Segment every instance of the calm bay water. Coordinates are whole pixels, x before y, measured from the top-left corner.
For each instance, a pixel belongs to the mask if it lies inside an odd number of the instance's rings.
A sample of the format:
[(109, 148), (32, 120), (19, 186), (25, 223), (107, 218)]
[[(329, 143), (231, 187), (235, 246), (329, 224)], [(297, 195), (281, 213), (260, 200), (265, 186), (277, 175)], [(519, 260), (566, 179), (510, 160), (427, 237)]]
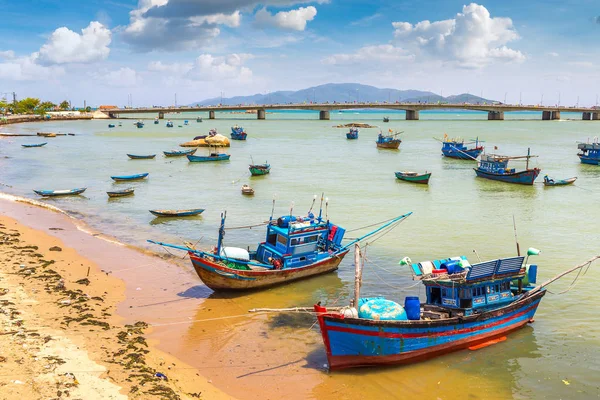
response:
[[(324, 192), (329, 199), (328, 216), (333, 222), (351, 230), (411, 211), (415, 214), (389, 234), (369, 245), (362, 294), (383, 295), (402, 302), (405, 295), (424, 295), (397, 261), (407, 255), (415, 261), (461, 255), (476, 261), (475, 249), (483, 260), (516, 254), (512, 218), (516, 218), (521, 249), (532, 246), (543, 250), (538, 258), (540, 282), (597, 254), (600, 235), (594, 221), (599, 220), (600, 168), (578, 163), (576, 143), (598, 135), (599, 123), (588, 121), (540, 121), (539, 113), (506, 114), (506, 121), (487, 121), (484, 113), (455, 112), (421, 113), (422, 121), (404, 121), (402, 113), (331, 113), (332, 121), (319, 121), (316, 113), (267, 113), (267, 121), (257, 121), (254, 115), (217, 113), (217, 120), (195, 123), (196, 114), (170, 115), (177, 127), (169, 129), (148, 119), (143, 129), (134, 128), (132, 120), (122, 120), (123, 126), (109, 130), (107, 121), (54, 122), (6, 126), (1, 132), (34, 133), (38, 131), (72, 132), (77, 135), (52, 138), (0, 137), (0, 191), (35, 198), (31, 190), (89, 187), (82, 197), (45, 200), (80, 217), (91, 226), (134, 245), (145, 247), (147, 238), (181, 243), (184, 239), (206, 247), (215, 244), (220, 212), (227, 210), (227, 226), (255, 224), (268, 219), (275, 196), (275, 216), (289, 213), (293, 201), (294, 213), (302, 215), (309, 209), (313, 195)], [(276, 370), (254, 382), (256, 394), (231, 392), (240, 397), (261, 398), (260, 390), (273, 394), (269, 397), (358, 398), (407, 397), (438, 398), (600, 398), (599, 373), (600, 320), (596, 312), (600, 271), (594, 265), (573, 290), (565, 294), (548, 294), (541, 303), (534, 324), (510, 336), (506, 342), (475, 352), (461, 352), (409, 367), (353, 371), (327, 375), (321, 369), (326, 360), (317, 328), (311, 328), (312, 318), (265, 317), (242, 322), (226, 320), (208, 326), (196, 323), (182, 328), (179, 342), (167, 344), (171, 351), (210, 374), (217, 383), (244, 376), (251, 361), (261, 360), (261, 365), (300, 360), (300, 367), (281, 373)], [(184, 310), (199, 320), (211, 306), (233, 315), (254, 307), (280, 307), (311, 304), (320, 300), (327, 304), (346, 304), (353, 287), (352, 259), (348, 256), (337, 273), (262, 292), (230, 298), (212, 295), (196, 281), (189, 287), (207, 297), (201, 308)], [(531, 162), (543, 169), (538, 183), (531, 188), (477, 179), (471, 162), (443, 159), (434, 137), (442, 137), (445, 131), (450, 137), (481, 138), (490, 152), (523, 156), (529, 148), (540, 157)], [(228, 136), (233, 123), (243, 125), (250, 136), (246, 142), (232, 141), (229, 163), (190, 164), (186, 159), (163, 158), (162, 153), (213, 128)], [(358, 141), (346, 141), (345, 130), (331, 127), (348, 121), (365, 122), (404, 132), (400, 151), (378, 150), (374, 143), (379, 129), (362, 129)], [(166, 220), (155, 219), (147, 210), (157, 208), (207, 208), (201, 218)], [(263, 241), (264, 229), (227, 230), (226, 245), (244, 247)], [(430, 186), (419, 186), (395, 180), (395, 170), (432, 171)], [(541, 183), (544, 173), (559, 179), (578, 176), (575, 186), (546, 189)], [(150, 172), (148, 181), (113, 184), (110, 175)], [(270, 176), (249, 177), (248, 166), (252, 160), (273, 165)], [(132, 186), (137, 190), (133, 197), (108, 201), (105, 191)], [(126, 153), (157, 154), (156, 160), (128, 160)], [(254, 197), (241, 196), (240, 187), (247, 182), (257, 191)], [(564, 279), (549, 289), (556, 293), (566, 289), (572, 279)], [(20, 144), (49, 141), (44, 148), (24, 149)], [(216, 367), (224, 362), (239, 367), (230, 369)], [(380, 123), (383, 114), (393, 118), (389, 124)], [(190, 125), (177, 128), (188, 117)], [(563, 118), (581, 118), (562, 113)], [(348, 233), (354, 237), (365, 230)], [(240, 360), (249, 361), (245, 369)]]

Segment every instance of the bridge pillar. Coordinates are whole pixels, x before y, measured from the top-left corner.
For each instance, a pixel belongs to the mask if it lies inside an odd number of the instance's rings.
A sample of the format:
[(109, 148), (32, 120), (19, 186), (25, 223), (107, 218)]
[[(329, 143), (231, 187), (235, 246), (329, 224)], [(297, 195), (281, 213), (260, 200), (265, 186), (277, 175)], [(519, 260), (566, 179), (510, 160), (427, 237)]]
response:
[(502, 111), (489, 111), (488, 114), (488, 120), (504, 120), (504, 112)]
[(592, 113), (591, 118), (592, 116), (592, 120), (600, 120), (600, 114), (599, 112), (596, 112)]
[(551, 115), (551, 119), (554, 120), (560, 120), (560, 111), (552, 111)]
[(582, 115), (582, 120), (591, 120), (591, 114), (593, 113), (589, 112), (583, 112)]
[(164, 112), (159, 112), (158, 117), (160, 119), (164, 119)]
[(319, 119), (322, 120), (330, 120), (330, 112), (326, 110), (323, 110), (319, 112)]
[(417, 110), (406, 110), (406, 120), (419, 120), (419, 111)]
[(258, 109), (257, 112), (257, 119), (260, 120), (265, 120), (266, 116), (266, 113), (264, 109)]
[(209, 111), (209, 119), (213, 120), (214, 118), (215, 120), (215, 111)]
[(542, 114), (542, 120), (550, 120), (551, 118), (551, 112), (549, 111), (543, 111)]

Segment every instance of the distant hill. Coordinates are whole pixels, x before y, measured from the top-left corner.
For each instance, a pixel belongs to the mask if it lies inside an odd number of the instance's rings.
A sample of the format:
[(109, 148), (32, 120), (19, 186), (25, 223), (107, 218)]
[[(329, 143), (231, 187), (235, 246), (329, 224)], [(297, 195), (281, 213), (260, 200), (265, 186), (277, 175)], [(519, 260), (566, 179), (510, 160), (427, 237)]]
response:
[[(386, 102), (394, 102), (398, 101), (405, 102), (418, 102), (459, 104), (465, 102), (474, 103), (491, 103), (495, 101), (468, 94), (461, 94), (444, 97), (428, 91), (410, 90), (402, 90), (387, 88), (379, 88), (366, 85), (351, 83), (334, 84), (330, 83), (296, 91), (280, 91), (264, 94), (258, 94), (247, 96), (238, 96), (222, 99), (222, 104), (227, 105), (250, 104), (276, 104), (314, 102), (320, 103), (329, 102)], [(191, 105), (216, 105), (221, 103), (221, 98), (212, 98), (192, 103)]]

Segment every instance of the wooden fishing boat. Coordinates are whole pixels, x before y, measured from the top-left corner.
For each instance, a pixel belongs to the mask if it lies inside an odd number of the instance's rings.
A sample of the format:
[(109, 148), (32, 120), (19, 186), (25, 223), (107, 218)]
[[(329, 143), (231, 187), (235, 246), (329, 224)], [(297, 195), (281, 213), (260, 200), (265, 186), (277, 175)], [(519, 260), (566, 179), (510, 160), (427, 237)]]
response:
[(164, 155), (167, 157), (181, 157), (187, 155), (192, 155), (197, 151), (197, 147), (193, 149), (189, 150), (180, 150), (182, 151), (177, 150), (167, 151), (163, 151)]
[(389, 120), (389, 117), (385, 116), (387, 117), (383, 117), (383, 122), (385, 123), (389, 122), (390, 118)]
[(36, 144), (22, 144), (22, 147), (27, 148), (31, 148), (42, 147), (46, 145), (48, 143), (46, 142), (42, 143)]
[(129, 188), (127, 189), (120, 190), (114, 191), (108, 191), (106, 192), (107, 194), (110, 198), (121, 197), (129, 196), (134, 194), (134, 188)]
[(135, 124), (137, 128), (142, 128), (144, 127), (144, 123), (141, 121), (137, 121)]
[(230, 155), (225, 153), (211, 153), (207, 156), (203, 156), (187, 155), (186, 156), (190, 162), (208, 162), (221, 161), (225, 161), (230, 159)]
[(353, 128), (355, 127), (351, 128), (350, 128), (349, 132), (346, 133), (346, 138), (349, 139), (358, 139), (359, 133), (359, 132), (358, 128)]
[(580, 159), (581, 163), (585, 164), (594, 165), (600, 165), (600, 144), (597, 138), (591, 143), (578, 143), (578, 148), (581, 152), (577, 154)]
[[(471, 265), (463, 255), (444, 260), (428, 261), (411, 265), (411, 260), (405, 257), (403, 264), (410, 267), (416, 279), (421, 280), (426, 290), (426, 303), (421, 303), (418, 297), (406, 297), (404, 307), (397, 303), (383, 298), (360, 298), (360, 276), (363, 268), (357, 266), (354, 300), (350, 306), (334, 311), (318, 304), (314, 305), (326, 352), (330, 370), (354, 367), (379, 366), (414, 363), (462, 349), (476, 350), (507, 339), (507, 335), (531, 323), (542, 298), (546, 293), (545, 287), (562, 276), (587, 266), (599, 257), (595, 257), (535, 287), (538, 265), (527, 265), (527, 258), (521, 256), (496, 259)], [(530, 248), (527, 257), (539, 253), (537, 249)], [(357, 261), (360, 266), (360, 249)]]
[(198, 276), (207, 286), (216, 291), (239, 291), (260, 289), (334, 271), (348, 252), (350, 246), (386, 228), (398, 223), (410, 214), (397, 217), (373, 231), (345, 245), (341, 245), (346, 230), (322, 218), (322, 211), (317, 218), (310, 210), (304, 218), (287, 215), (274, 219), (272, 215), (267, 225), (266, 240), (258, 245), (254, 252), (241, 248), (223, 246), (226, 213), (222, 214), (217, 245), (214, 251), (206, 252), (191, 248), (149, 240), (150, 243), (187, 251)]
[(37, 132), (37, 136), (48, 137), (56, 137), (57, 135), (56, 133), (48, 132)]
[(271, 168), (270, 164), (266, 163), (262, 164), (252, 164), (249, 166), (249, 170), (252, 176), (257, 176), (269, 174)]
[(428, 184), (431, 174), (427, 172), (423, 174), (419, 174), (415, 172), (409, 171), (405, 171), (401, 172), (394, 172), (397, 179), (409, 182), (421, 184)]
[[(532, 185), (542, 169), (537, 168), (529, 169), (529, 159), (536, 156), (531, 156), (529, 148), (527, 156), (518, 156), (512, 157), (489, 154), (482, 155), (477, 168), (474, 169), (478, 177), (482, 178), (510, 183), (528, 185)], [(523, 171), (518, 171), (508, 168), (508, 161), (517, 159), (527, 159), (526, 169)]]
[(203, 122), (201, 117), (198, 117), (196, 120), (197, 123), (199, 123)]
[(149, 212), (158, 217), (184, 217), (195, 216), (201, 214), (205, 209), (188, 209), (186, 210), (149, 210)]
[[(481, 146), (478, 138), (474, 141), (469, 142), (465, 142), (464, 139), (449, 139), (447, 135), (445, 135), (443, 140), (439, 140), (442, 142), (442, 149), (441, 149), (443, 156), (450, 158), (466, 160), (476, 160), (479, 155), (483, 152), (484, 148), (485, 147)], [(474, 144), (474, 147), (467, 147), (471, 144)]]
[(166, 124), (166, 127), (169, 128), (173, 128), (174, 126), (173, 122), (172, 121), (168, 121)]
[(148, 155), (141, 155), (127, 154), (127, 156), (131, 159), (154, 159), (156, 156), (156, 154)]
[[(403, 132), (398, 132), (394, 134), (388, 135), (384, 135), (380, 132), (377, 139), (376, 144), (378, 148), (393, 149), (398, 149), (401, 143), (401, 139), (395, 137)], [(391, 134), (391, 129), (390, 132)]]
[(573, 184), (577, 179), (577, 177), (575, 177), (559, 180), (554, 180), (547, 175), (545, 176), (544, 177), (544, 182), (543, 182), (545, 186), (563, 186)]
[(248, 185), (243, 185), (241, 189), (242, 194), (245, 195), (254, 195), (254, 189), (252, 188)]
[(76, 189), (62, 190), (33, 190), (35, 193), (41, 196), (48, 197), (61, 196), (78, 195), (84, 192), (87, 188), (74, 188)]
[(139, 174), (129, 175), (111, 176), (111, 180), (112, 179), (116, 181), (127, 181), (140, 180), (145, 178), (150, 174), (148, 173), (143, 173)]
[(236, 124), (235, 126), (231, 128), (231, 136), (232, 140), (246, 140), (247, 138), (247, 134), (242, 127), (237, 126)]

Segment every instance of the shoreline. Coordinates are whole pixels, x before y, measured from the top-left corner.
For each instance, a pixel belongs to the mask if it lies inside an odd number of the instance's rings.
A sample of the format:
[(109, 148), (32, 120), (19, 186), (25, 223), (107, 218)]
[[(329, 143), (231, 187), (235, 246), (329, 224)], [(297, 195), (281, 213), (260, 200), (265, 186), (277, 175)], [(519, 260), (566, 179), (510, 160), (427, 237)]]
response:
[[(121, 257), (126, 254), (130, 260), (151, 257), (107, 237), (100, 237), (76, 224), (77, 220), (58, 210), (44, 210), (35, 205), (5, 197), (0, 199), (0, 279), (0, 302), (4, 314), (11, 317), (0, 319), (3, 330), (0, 340), (3, 344), (0, 358), (0, 384), (11, 398), (32, 398), (32, 394), (44, 397), (57, 396), (57, 390), (80, 398), (148, 398), (187, 399), (198, 398), (225, 399), (230, 397), (215, 387), (193, 367), (158, 349), (158, 339), (148, 339), (154, 329), (137, 317), (128, 295), (131, 291), (111, 260), (99, 263), (85, 254), (88, 246), (114, 250)], [(24, 364), (15, 356), (22, 347), (36, 349)], [(155, 376), (157, 372), (166, 376), (168, 381)], [(48, 357), (56, 363), (43, 363)], [(43, 385), (44, 381), (51, 381), (53, 385)]]

